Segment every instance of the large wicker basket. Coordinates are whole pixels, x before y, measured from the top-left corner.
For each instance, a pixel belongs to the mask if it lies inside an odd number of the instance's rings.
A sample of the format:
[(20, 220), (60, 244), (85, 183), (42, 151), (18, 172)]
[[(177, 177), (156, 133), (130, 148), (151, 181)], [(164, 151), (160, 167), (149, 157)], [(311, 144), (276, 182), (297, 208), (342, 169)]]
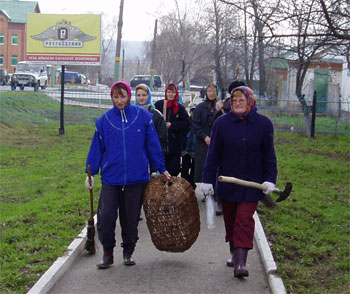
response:
[(146, 189), (143, 204), (148, 228), (150, 232), (152, 241), (158, 250), (172, 252), (183, 252), (191, 247), (196, 240), (200, 230), (200, 223), (199, 210), (196, 196), (194, 191), (190, 184), (183, 178), (173, 177), (169, 183), (163, 176), (153, 176)]

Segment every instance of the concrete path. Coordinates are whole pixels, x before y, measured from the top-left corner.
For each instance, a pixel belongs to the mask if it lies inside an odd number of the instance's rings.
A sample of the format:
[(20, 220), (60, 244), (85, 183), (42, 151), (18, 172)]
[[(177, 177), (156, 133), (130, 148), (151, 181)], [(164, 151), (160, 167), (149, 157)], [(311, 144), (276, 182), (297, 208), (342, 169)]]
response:
[(123, 264), (120, 243), (120, 228), (118, 223), (117, 230), (117, 245), (114, 252), (114, 265), (105, 271), (97, 269), (96, 264), (100, 261), (102, 254), (102, 246), (96, 239), (98, 247), (95, 255), (91, 256), (83, 253), (78, 256), (75, 261), (65, 272), (49, 291), (48, 293), (72, 294), (85, 293), (207, 293), (225, 293), (258, 294), (271, 293), (267, 275), (257, 245), (248, 255), (247, 267), (250, 273), (249, 277), (245, 279), (237, 279), (233, 277), (233, 269), (226, 266), (226, 261), (229, 256), (228, 244), (224, 242), (224, 226), (222, 216), (216, 216), (216, 228), (209, 230), (205, 223), (205, 203), (201, 203), (202, 196), (197, 196), (200, 209), (201, 221), (201, 230), (197, 240), (190, 249), (182, 253), (172, 253), (159, 251), (153, 244), (147, 226), (145, 218), (139, 224), (139, 240), (133, 256), (136, 262), (135, 266), (128, 267)]

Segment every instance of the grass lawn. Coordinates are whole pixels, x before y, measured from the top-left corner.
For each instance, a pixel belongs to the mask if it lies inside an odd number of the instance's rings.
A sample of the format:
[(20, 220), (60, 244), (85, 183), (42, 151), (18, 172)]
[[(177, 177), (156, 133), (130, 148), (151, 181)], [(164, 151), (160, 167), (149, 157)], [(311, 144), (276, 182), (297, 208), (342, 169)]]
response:
[[(84, 185), (85, 176), (84, 169), (86, 157), (94, 130), (94, 125), (65, 125), (65, 136), (58, 136), (58, 124), (44, 124), (0, 122), (0, 183), (1, 187), (0, 194), (1, 249), (0, 256), (1, 276), (0, 293), (23, 293), (28, 291), (31, 287), (58, 257), (62, 255), (69, 244), (82, 229), (89, 216), (89, 195)], [(349, 189), (350, 135), (316, 134), (316, 139), (311, 139), (298, 133), (276, 133), (276, 146), (279, 172), (277, 186), (282, 188), (287, 180), (293, 183), (294, 191), (289, 198), (274, 209), (268, 209), (259, 205), (259, 213), (278, 267), (278, 273), (283, 279), (288, 293), (346, 293), (349, 289), (349, 230), (350, 210)], [(95, 201), (100, 187), (96, 180)]]

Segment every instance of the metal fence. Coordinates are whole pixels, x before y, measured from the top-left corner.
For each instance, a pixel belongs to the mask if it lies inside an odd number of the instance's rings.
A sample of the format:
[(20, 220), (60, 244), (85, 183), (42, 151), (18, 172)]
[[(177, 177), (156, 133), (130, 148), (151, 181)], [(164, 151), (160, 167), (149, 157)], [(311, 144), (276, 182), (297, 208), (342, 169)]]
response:
[[(60, 123), (61, 92), (59, 88), (49, 88), (36, 92), (31, 89), (20, 91), (12, 91), (7, 87), (1, 87), (0, 92), (0, 121), (14, 121), (48, 123)], [(64, 95), (64, 124), (91, 124), (107, 110), (112, 107), (109, 91), (107, 87), (96, 87), (87, 86), (83, 87), (66, 87)], [(258, 109), (259, 113), (266, 115), (272, 120), (275, 130), (280, 131), (288, 131), (305, 132), (305, 121), (304, 114), (308, 109), (303, 109), (300, 103), (297, 99), (291, 100), (283, 100), (267, 99), (257, 99)], [(350, 133), (350, 102), (320, 102), (317, 107), (315, 132)], [(197, 96), (196, 92), (186, 92), (181, 95), (182, 103), (186, 106), (194, 100), (197, 103), (201, 101)], [(164, 95), (164, 91), (152, 93), (153, 101), (163, 99)], [(311, 107), (311, 101), (307, 101), (308, 107)], [(135, 101), (134, 95), (131, 101)]]

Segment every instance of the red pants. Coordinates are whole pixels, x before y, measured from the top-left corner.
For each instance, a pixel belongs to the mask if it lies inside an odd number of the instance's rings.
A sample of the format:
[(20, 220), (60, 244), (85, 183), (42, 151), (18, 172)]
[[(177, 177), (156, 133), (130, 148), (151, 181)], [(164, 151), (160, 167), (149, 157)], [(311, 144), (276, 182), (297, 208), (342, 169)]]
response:
[(257, 208), (258, 202), (250, 202), (234, 203), (223, 200), (222, 203), (222, 207), (225, 226), (226, 234), (226, 242), (233, 242), (234, 248), (242, 248), (253, 249), (253, 243), (255, 224), (254, 220), (253, 215)]

